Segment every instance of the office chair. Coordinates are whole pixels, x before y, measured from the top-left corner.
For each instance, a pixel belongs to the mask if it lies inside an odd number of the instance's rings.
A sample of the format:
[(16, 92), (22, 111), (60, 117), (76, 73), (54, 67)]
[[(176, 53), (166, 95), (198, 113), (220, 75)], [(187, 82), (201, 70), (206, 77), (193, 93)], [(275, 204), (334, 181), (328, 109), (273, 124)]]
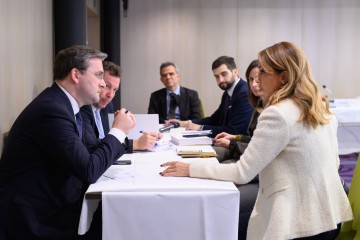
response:
[(9, 133), (10, 132), (4, 132), (3, 135), (3, 142), (2, 149), (1, 150), (0, 155), (1, 157), (1, 153), (4, 148), (5, 144), (6, 144)]
[(205, 114), (202, 102), (200, 98), (199, 99), (200, 113), (201, 118), (207, 117), (205, 115)]
[(360, 162), (360, 153), (358, 159), (358, 160), (355, 168), (350, 187), (348, 196), (352, 209), (354, 217), (355, 218), (351, 221), (346, 222), (342, 225), (339, 236), (336, 238), (339, 240), (360, 240)]

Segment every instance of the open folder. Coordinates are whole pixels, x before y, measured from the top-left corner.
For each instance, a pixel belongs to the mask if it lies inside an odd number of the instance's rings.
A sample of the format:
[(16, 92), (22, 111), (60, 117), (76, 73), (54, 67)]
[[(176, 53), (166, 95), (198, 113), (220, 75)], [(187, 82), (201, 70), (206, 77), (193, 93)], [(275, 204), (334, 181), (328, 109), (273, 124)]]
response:
[(215, 151), (211, 146), (207, 145), (196, 145), (194, 146), (178, 146), (176, 147), (176, 151), (178, 155), (184, 158), (188, 158), (207, 157), (216, 157), (217, 155)]

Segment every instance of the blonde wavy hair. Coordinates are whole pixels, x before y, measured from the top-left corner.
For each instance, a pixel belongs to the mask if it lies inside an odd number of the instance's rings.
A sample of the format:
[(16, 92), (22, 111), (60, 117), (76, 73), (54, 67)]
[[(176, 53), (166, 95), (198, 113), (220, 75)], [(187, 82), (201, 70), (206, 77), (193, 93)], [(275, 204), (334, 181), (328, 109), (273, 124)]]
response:
[(273, 105), (289, 98), (293, 100), (299, 107), (301, 111), (301, 115), (299, 121), (303, 123), (308, 124), (315, 128), (319, 125), (327, 124), (329, 121), (329, 115), (331, 114), (328, 100), (324, 97), (322, 97), (316, 82), (313, 78), (309, 64), (304, 54), (301, 49), (292, 43), (288, 42), (280, 42), (259, 52), (258, 56), (260, 65), (263, 71), (271, 73), (280, 74), (286, 71), (288, 74), (288, 82), (284, 85), (272, 95), (267, 103), (267, 106)]

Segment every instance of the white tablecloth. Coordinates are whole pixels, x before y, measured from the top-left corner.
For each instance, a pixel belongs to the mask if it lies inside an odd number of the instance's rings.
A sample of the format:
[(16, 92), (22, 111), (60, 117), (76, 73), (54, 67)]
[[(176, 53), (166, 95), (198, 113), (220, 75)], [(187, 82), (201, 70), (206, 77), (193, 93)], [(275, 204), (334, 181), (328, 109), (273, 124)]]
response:
[(331, 110), (335, 115), (339, 123), (337, 137), (338, 135), (339, 150), (339, 154), (343, 155), (344, 154), (348, 154), (356, 152), (360, 152), (360, 99), (335, 99), (332, 105)]
[[(169, 160), (184, 160), (177, 156), (174, 149), (173, 151), (159, 152), (126, 154), (121, 159), (131, 159), (134, 164), (126, 166), (115, 165), (108, 169), (97, 183), (91, 185), (86, 193), (102, 192), (103, 222), (103, 239), (136, 239), (159, 240), (164, 239), (185, 240), (212, 239), (217, 240), (230, 239), (237, 239), (239, 210), (239, 192), (233, 183), (213, 180), (177, 177), (163, 177), (158, 174), (164, 169), (159, 165)], [(84, 234), (88, 229), (94, 212), (100, 200), (84, 199), (79, 228), (79, 234)], [(204, 159), (204, 161), (218, 161), (214, 158)], [(190, 162), (193, 159), (185, 159)]]

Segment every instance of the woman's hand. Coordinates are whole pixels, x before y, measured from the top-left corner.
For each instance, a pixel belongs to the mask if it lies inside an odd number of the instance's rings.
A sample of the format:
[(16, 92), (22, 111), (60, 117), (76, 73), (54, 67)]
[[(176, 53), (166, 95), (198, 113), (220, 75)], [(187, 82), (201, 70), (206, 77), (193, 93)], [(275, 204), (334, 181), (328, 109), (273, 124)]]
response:
[(215, 139), (214, 144), (216, 146), (227, 148), (229, 148), (230, 144), (230, 140), (229, 140), (225, 138), (221, 138), (219, 139)]
[(180, 176), (188, 177), (190, 176), (189, 171), (190, 163), (188, 163), (177, 161), (170, 161), (172, 162), (167, 162), (161, 165), (161, 167), (168, 167), (162, 172), (160, 172), (160, 175), (163, 176), (175, 176), (182, 177)]
[(221, 132), (223, 133), (218, 133), (220, 134), (216, 135), (215, 140), (222, 139), (227, 139), (231, 141), (232, 140), (236, 140), (236, 135), (229, 134), (225, 132)]

